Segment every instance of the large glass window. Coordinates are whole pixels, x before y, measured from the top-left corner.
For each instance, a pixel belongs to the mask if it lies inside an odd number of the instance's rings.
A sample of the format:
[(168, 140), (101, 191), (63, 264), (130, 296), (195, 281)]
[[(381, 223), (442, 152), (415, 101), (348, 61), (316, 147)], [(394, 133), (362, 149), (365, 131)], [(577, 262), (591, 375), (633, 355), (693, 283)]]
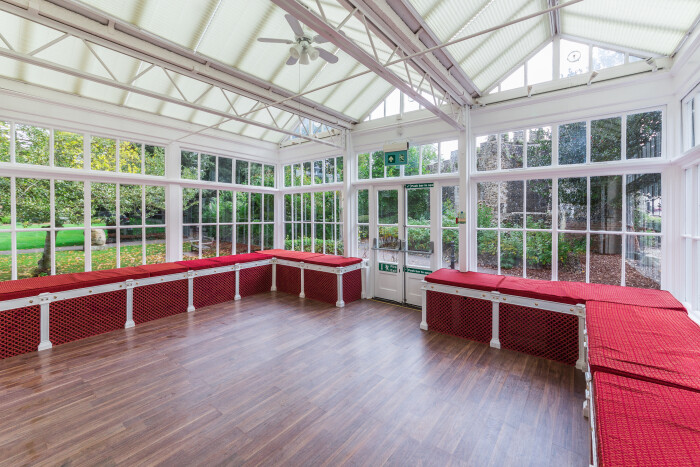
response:
[(285, 194), (285, 249), (291, 250), (343, 255), (344, 251), (344, 246), (342, 238), (342, 204), (341, 191), (319, 191), (290, 194)]

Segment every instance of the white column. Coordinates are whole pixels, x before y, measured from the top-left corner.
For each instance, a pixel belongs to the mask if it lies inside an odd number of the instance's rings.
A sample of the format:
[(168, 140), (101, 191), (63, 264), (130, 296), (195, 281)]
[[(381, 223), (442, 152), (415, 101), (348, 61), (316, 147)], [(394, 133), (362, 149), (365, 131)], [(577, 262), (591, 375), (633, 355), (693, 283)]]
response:
[(490, 346), (496, 348), (501, 348), (499, 337), (499, 302), (496, 300), (492, 300), (492, 338), (490, 342)]
[(194, 287), (193, 283), (194, 275), (194, 271), (188, 271), (188, 312), (194, 312), (195, 308), (193, 304), (193, 291)]
[(459, 172), (459, 211), (464, 211), (467, 222), (458, 226), (459, 230), (459, 267), (460, 271), (464, 272), (469, 270), (470, 261), (469, 248), (470, 203), (469, 188), (469, 174), (470, 168), (474, 159), (474, 145), (471, 136), (471, 121), (469, 109), (465, 107), (463, 110), (465, 125), (465, 130), (460, 132), (458, 140), (459, 160), (458, 166)]
[(134, 282), (132, 279), (127, 280), (125, 285), (126, 287), (127, 298), (126, 309), (126, 317), (125, 328), (131, 328), (135, 326), (135, 323), (133, 319), (133, 304)]
[(427, 316), (427, 294), (426, 289), (422, 287), (421, 293), (422, 297), (422, 318), (420, 326), (420, 329), (428, 331)]
[(345, 304), (343, 298), (343, 275), (340, 271), (336, 273), (337, 277), (337, 299), (336, 306), (342, 308)]
[(272, 258), (272, 282), (271, 291), (275, 291), (277, 290), (276, 279), (276, 258)]
[(304, 264), (302, 261), (300, 264), (300, 292), (299, 297), (301, 298), (305, 298), (305, 293), (304, 288), (305, 290), (304, 275)]
[(235, 277), (235, 295), (234, 300), (239, 300), (241, 299), (240, 292), (240, 270), (236, 264)]
[(357, 210), (353, 208), (356, 206), (356, 190), (353, 190), (350, 182), (355, 172), (356, 164), (351, 135), (349, 131), (345, 130), (345, 148), (343, 156), (343, 186), (342, 190), (343, 196), (343, 204), (342, 208), (343, 216), (343, 227), (342, 227), (344, 247), (344, 257), (357, 256), (357, 231), (356, 227), (357, 223)]
[(166, 180), (174, 183), (166, 185), (166, 261), (171, 262), (182, 260), (182, 214), (183, 210), (182, 201), (182, 189), (175, 183), (180, 181), (181, 159), (180, 161), (181, 148), (178, 143), (171, 143), (166, 148)]
[(53, 346), (50, 340), (50, 294), (44, 293), (39, 295), (40, 307), (40, 343), (38, 347), (38, 351), (49, 349)]

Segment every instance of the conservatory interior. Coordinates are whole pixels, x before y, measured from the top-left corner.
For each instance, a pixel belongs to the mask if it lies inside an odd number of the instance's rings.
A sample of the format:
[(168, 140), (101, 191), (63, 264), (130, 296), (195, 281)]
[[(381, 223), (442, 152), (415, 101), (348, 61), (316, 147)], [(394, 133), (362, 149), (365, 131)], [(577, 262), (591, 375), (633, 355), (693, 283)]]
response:
[(0, 0), (0, 411), (0, 465), (557, 465), (700, 465), (700, 3), (696, 0), (121, 0)]

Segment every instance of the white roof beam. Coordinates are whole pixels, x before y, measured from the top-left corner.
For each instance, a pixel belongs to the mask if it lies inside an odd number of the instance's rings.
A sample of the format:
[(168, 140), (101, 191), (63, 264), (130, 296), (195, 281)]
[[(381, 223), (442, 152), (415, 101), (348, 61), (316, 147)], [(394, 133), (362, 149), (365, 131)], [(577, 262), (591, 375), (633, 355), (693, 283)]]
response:
[(464, 129), (464, 124), (454, 118), (421, 94), (401, 78), (378, 61), (363, 49), (359, 47), (337, 29), (325, 21), (318, 15), (308, 9), (296, 0), (271, 0), (276, 4), (338, 47), (373, 72), (418, 102), (437, 116), (459, 130)]

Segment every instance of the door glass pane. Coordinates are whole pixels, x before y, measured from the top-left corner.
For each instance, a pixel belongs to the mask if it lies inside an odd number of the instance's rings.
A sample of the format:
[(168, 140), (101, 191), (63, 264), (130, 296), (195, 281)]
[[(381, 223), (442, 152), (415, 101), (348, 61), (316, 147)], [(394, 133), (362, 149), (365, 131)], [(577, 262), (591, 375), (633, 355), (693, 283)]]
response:
[(69, 132), (56, 130), (54, 133), (54, 165), (58, 167), (81, 169), (84, 167), (84, 156), (83, 137), (82, 135)]
[(378, 224), (398, 224), (398, 190), (380, 190), (378, 193)]
[(526, 207), (527, 211), (526, 218), (526, 227), (532, 229), (549, 229), (552, 225), (552, 179), (537, 179), (526, 181)]
[(561, 233), (558, 238), (558, 280), (565, 281), (586, 282), (586, 234), (581, 234)]
[(407, 192), (406, 207), (407, 205), (407, 221), (408, 225), (430, 225), (430, 189), (409, 189)]
[[(661, 236), (650, 236), (628, 235), (626, 241), (625, 282), (625, 286), (655, 289), (660, 289), (661, 273)], [(688, 257), (687, 261), (691, 261)]]
[(558, 194), (559, 226), (560, 230), (587, 230), (587, 180), (584, 176), (579, 178), (562, 178), (558, 180)]
[(223, 183), (232, 183), (233, 160), (229, 158), (219, 157), (218, 160), (218, 182)]
[[(383, 227), (378, 227), (378, 248), (399, 249), (398, 226), (389, 227), (385, 226)], [(378, 261), (398, 262), (398, 253), (390, 251), (377, 251), (377, 257)]]
[(537, 167), (550, 166), (552, 162), (552, 154), (551, 127), (543, 127), (539, 128), (528, 130), (527, 153), (527, 163), (528, 167)]
[(619, 161), (621, 158), (621, 117), (611, 118), (599, 120), (593, 120), (591, 123), (591, 162)]
[(552, 264), (552, 232), (526, 232), (527, 245), (526, 262), (527, 269), (526, 274), (528, 278), (547, 280), (551, 280)]
[(622, 259), (621, 255), (622, 239), (620, 235), (602, 234), (590, 234), (590, 268), (589, 279), (591, 283), (595, 283), (617, 285), (621, 285), (621, 275)]
[[(15, 124), (15, 162), (36, 165), (49, 165), (49, 155), (50, 131), (47, 129), (21, 124)], [(110, 140), (113, 144), (115, 140)]]
[(107, 171), (116, 171), (116, 142), (114, 139), (98, 137), (92, 137), (91, 142), (91, 166), (92, 170)]
[(498, 271), (498, 258), (497, 254), (498, 250), (498, 231), (485, 231), (481, 230), (477, 232), (477, 271), (480, 272), (496, 274)]
[[(406, 233), (407, 245), (407, 249), (411, 251), (431, 251), (430, 228), (408, 228)], [(425, 268), (429, 268), (431, 264), (430, 256), (411, 253), (407, 253), (407, 264)]]
[(516, 131), (501, 134), (501, 168), (504, 169), (523, 168), (524, 137), (524, 131)]
[(120, 172), (125, 173), (138, 174), (142, 173), (142, 167), (143, 163), (142, 158), (142, 144), (126, 141), (120, 141), (119, 148), (119, 158)]
[(591, 177), (590, 182), (591, 199), (590, 216), (590, 229), (604, 231), (618, 231), (622, 229), (622, 176), (605, 176), (603, 177)]
[(578, 122), (576, 123), (565, 124), (559, 126), (559, 165), (576, 164), (586, 163), (586, 122)]
[[(626, 216), (626, 227), (628, 231), (653, 233), (661, 233), (661, 173), (653, 173), (651, 174), (627, 175), (626, 180), (626, 207), (627, 211)], [(690, 222), (691, 217), (687, 215), (686, 220)]]
[(630, 159), (661, 157), (662, 143), (662, 111), (651, 112), (641, 113), (627, 116), (627, 158)]

